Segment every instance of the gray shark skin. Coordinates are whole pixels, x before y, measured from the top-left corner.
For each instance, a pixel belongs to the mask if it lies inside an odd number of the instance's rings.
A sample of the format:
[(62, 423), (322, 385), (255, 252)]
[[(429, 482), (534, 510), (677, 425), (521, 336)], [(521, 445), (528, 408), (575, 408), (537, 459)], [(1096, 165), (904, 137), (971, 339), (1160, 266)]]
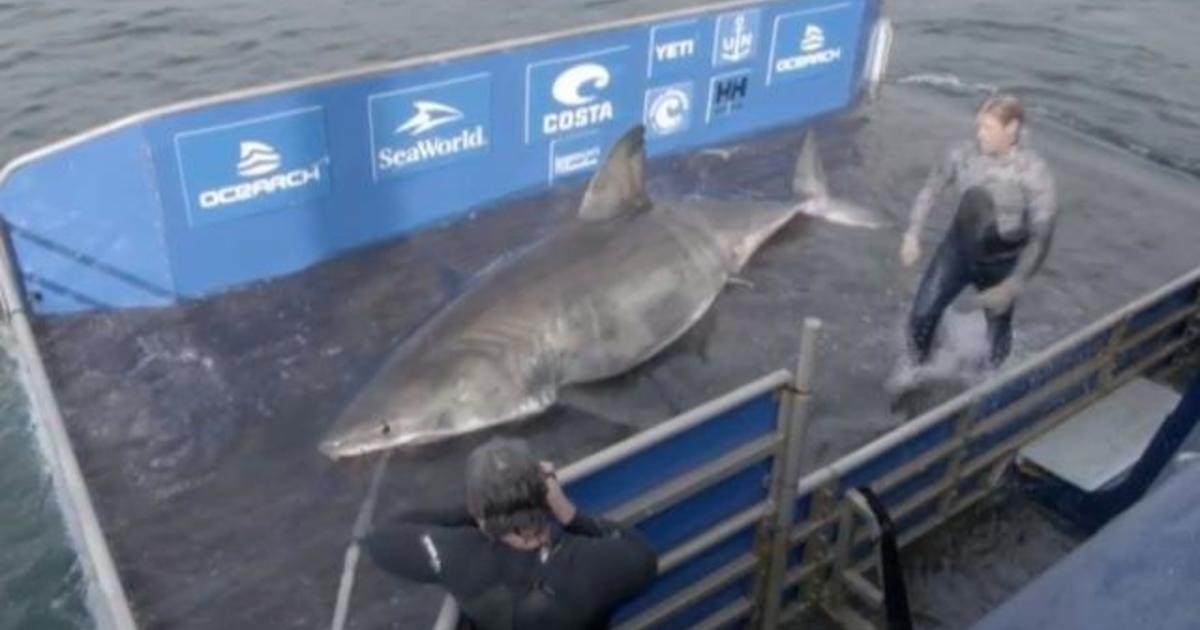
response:
[(423, 444), (517, 420), (545, 410), (555, 402), (559, 387), (609, 378), (641, 364), (687, 332), (713, 304), (725, 285), (766, 241), (800, 212), (861, 227), (880, 224), (870, 212), (828, 197), (811, 132), (806, 139), (792, 183), (799, 200), (787, 202), (723, 202), (700, 199), (651, 201), (644, 189), (644, 130), (639, 124), (619, 140), (589, 184), (580, 206), (578, 219), (521, 252), (483, 271), (468, 289), (391, 352), (370, 382), (352, 398), (319, 446), (330, 459), (350, 457), (399, 446)]

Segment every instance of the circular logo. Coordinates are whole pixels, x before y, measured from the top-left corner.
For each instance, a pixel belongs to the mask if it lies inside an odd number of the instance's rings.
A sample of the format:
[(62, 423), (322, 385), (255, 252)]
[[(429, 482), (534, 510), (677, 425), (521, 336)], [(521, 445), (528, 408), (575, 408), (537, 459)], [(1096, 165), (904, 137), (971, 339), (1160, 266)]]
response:
[(656, 96), (651, 103), (648, 113), (648, 124), (657, 135), (666, 135), (683, 130), (686, 126), (691, 105), (691, 98), (685, 90), (676, 87), (666, 89)]
[(555, 80), (552, 87), (552, 95), (560, 103), (567, 106), (580, 106), (588, 104), (598, 99), (594, 92), (605, 89), (609, 84), (612, 76), (604, 66), (594, 63), (584, 63), (572, 67), (561, 73)]

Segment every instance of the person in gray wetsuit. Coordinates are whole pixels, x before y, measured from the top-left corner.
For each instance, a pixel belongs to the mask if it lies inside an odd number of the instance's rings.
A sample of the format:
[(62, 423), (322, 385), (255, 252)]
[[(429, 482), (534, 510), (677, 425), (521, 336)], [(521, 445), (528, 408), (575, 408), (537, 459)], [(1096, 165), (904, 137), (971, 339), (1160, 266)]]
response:
[(1011, 330), (1015, 299), (1043, 263), (1051, 243), (1057, 212), (1055, 182), (1045, 161), (1023, 141), (1024, 110), (1018, 99), (1008, 93), (989, 97), (977, 111), (977, 139), (952, 148), (947, 159), (932, 171), (915, 201), (899, 255), (904, 266), (911, 266), (920, 256), (919, 235), (939, 193), (952, 184), (958, 194), (959, 203), (954, 222), (934, 254), (922, 278), (908, 322), (910, 361), (918, 366), (927, 362), (931, 354), (935, 333), (943, 312), (967, 285), (972, 285), (979, 291), (978, 302), (985, 312), (990, 342), (990, 363), (996, 368), (1006, 360), (1011, 348)]

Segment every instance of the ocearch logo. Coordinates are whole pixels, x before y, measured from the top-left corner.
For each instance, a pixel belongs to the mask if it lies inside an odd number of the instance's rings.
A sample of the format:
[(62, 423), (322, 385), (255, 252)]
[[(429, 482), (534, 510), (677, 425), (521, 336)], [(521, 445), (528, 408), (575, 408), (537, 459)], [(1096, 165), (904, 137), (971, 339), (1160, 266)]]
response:
[(776, 74), (784, 74), (836, 63), (842, 58), (842, 47), (826, 47), (827, 43), (825, 32), (820, 26), (813, 24), (807, 24), (804, 28), (799, 47), (800, 54), (777, 59), (773, 68)]
[(255, 140), (246, 140), (239, 143), (239, 160), (236, 166), (238, 175), (247, 180), (236, 184), (202, 191), (199, 195), (200, 208), (211, 209), (301, 187), (321, 181), (324, 158), (308, 166), (277, 174), (271, 174), (279, 169), (282, 161), (281, 155), (271, 145)]
[(240, 155), (241, 159), (238, 164), (238, 173), (243, 177), (252, 177), (269, 174), (279, 168), (281, 159), (273, 147), (265, 143), (254, 141), (243, 141), (240, 145)]
[(589, 62), (575, 65), (560, 73), (553, 83), (551, 91), (554, 100), (568, 108), (543, 115), (542, 126), (544, 134), (552, 134), (593, 126), (613, 119), (615, 115), (612, 100), (600, 100), (602, 92), (609, 87), (612, 79), (610, 71), (603, 65)]

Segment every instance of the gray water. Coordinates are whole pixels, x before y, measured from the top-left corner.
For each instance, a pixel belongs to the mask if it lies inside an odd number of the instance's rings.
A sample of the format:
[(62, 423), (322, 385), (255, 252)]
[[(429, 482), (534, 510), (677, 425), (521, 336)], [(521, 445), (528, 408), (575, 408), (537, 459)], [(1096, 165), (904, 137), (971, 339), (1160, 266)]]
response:
[[(227, 90), (300, 77), (428, 52), (692, 5), (684, 0), (518, 1), (488, 12), (475, 3), (424, 4), (353, 0), (305, 5), (277, 0), (200, 2), (164, 1), (24, 0), (0, 5), (0, 163), (50, 141), (143, 109)], [(1025, 0), (895, 0), (887, 4), (899, 27), (891, 78), (950, 95), (969, 95), (993, 86), (1013, 88), (1030, 98), (1038, 113), (1128, 152), (1132, 162), (1144, 160), (1200, 177), (1200, 67), (1200, 43), (1192, 36), (1200, 19), (1200, 4), (1192, 0)], [(89, 625), (80, 603), (79, 578), (37, 454), (23, 393), (11, 377), (13, 366), (6, 360), (0, 371), (0, 628), (83, 628)], [(1111, 255), (1099, 247), (1094, 255), (1098, 266), (1111, 267)]]

